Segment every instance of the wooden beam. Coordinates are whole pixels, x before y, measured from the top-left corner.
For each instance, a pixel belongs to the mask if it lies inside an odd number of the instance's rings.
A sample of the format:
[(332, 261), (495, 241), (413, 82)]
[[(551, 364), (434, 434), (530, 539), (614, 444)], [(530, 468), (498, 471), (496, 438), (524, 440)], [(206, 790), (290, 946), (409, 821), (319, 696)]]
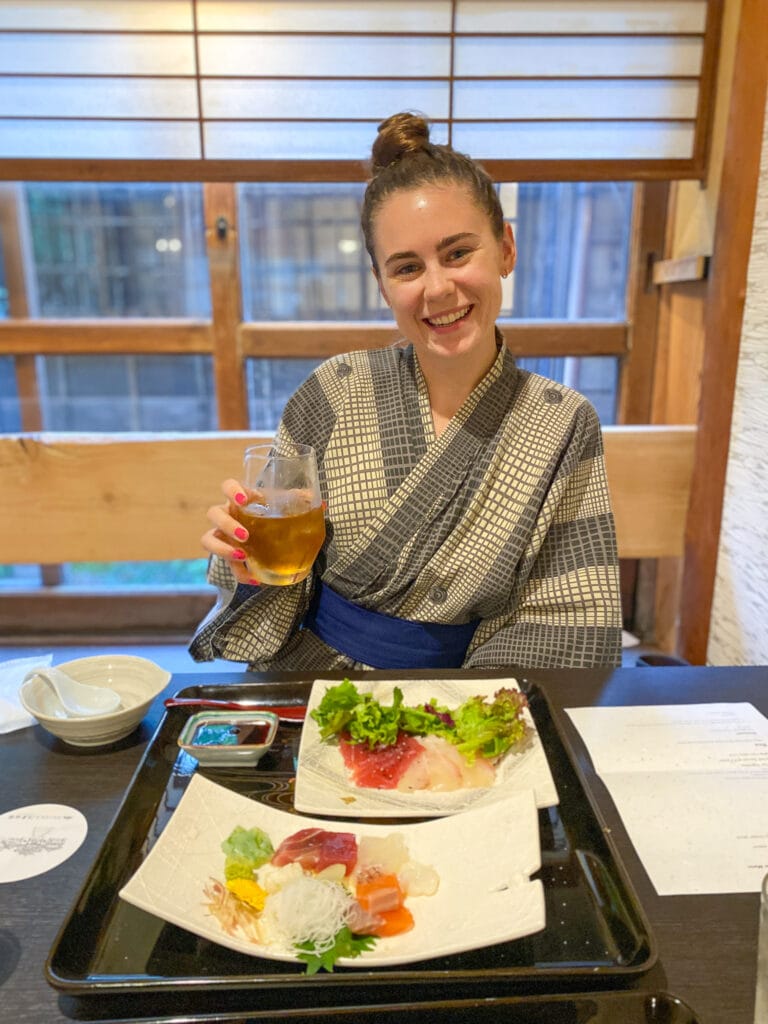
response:
[(682, 555), (695, 439), (695, 427), (623, 427), (604, 427), (606, 468), (616, 524), (618, 547), (621, 558), (659, 558), (678, 557)]
[[(266, 439), (243, 431), (208, 435), (118, 434), (90, 435), (54, 434), (0, 436), (0, 521), (19, 527), (0, 531), (0, 563), (13, 564), (45, 562), (160, 560), (198, 558), (203, 554), (199, 539), (206, 528), (206, 509), (221, 500), (220, 481), (239, 472), (245, 446)], [(677, 556), (681, 554), (695, 431), (693, 427), (607, 427), (604, 432), (608, 477), (615, 510), (620, 556), (628, 558)], [(44, 495), (55, 495), (55, 502), (35, 499)]]
[(706, 662), (719, 542), (732, 413), (758, 180), (759, 176), (768, 73), (768, 34), (765, 30), (765, 0), (742, 0), (728, 123), (705, 316), (705, 340), (696, 450), (693, 470), (690, 510), (687, 522), (680, 625), (680, 651), (694, 665)]
[(627, 302), (630, 323), (629, 352), (621, 367), (619, 422), (626, 424), (649, 423), (651, 413), (659, 310), (659, 295), (651, 280), (651, 267), (654, 259), (662, 255), (665, 238), (669, 185), (664, 182), (638, 186), (635, 192), (635, 208), (633, 212), (633, 231)]
[(150, 354), (167, 353), (190, 354), (211, 354), (213, 349), (211, 324), (202, 321), (169, 319), (165, 320), (145, 319), (120, 320), (104, 319), (62, 320), (12, 320), (0, 321), (0, 354), (27, 355), (120, 354)]
[[(322, 358), (358, 349), (384, 347), (398, 340), (400, 332), (391, 322), (354, 322), (325, 323), (277, 322), (245, 322), (239, 328), (240, 342), (244, 356), (281, 358), (290, 357)], [(569, 322), (521, 321), (500, 321), (499, 325), (508, 348), (517, 356), (568, 356), (625, 355), (628, 349), (628, 326), (621, 322), (585, 321)]]
[[(244, 181), (329, 182), (366, 182), (370, 176), (370, 169), (364, 160), (308, 160), (304, 159), (234, 160), (114, 160), (11, 158), (0, 160), (0, 181), (124, 181), (217, 182), (235, 183)], [(648, 159), (483, 159), (482, 164), (495, 181), (636, 181), (704, 179), (707, 167), (699, 153), (690, 158)]]
[(241, 299), (238, 244), (239, 234), (235, 186), (228, 184), (208, 184), (203, 187), (206, 228), (206, 242), (210, 272), (215, 385), (219, 430), (246, 429), (248, 422), (247, 398), (244, 361), (239, 343), (238, 329), (241, 319)]

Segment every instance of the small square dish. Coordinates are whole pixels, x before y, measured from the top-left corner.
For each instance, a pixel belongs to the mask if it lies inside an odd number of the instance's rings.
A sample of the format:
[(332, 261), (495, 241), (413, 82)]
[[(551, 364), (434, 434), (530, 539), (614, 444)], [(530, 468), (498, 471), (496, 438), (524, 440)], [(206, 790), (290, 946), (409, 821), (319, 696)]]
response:
[(204, 765), (255, 765), (270, 748), (276, 735), (279, 719), (275, 713), (261, 711), (207, 711), (192, 715), (185, 725), (177, 741), (180, 748)]

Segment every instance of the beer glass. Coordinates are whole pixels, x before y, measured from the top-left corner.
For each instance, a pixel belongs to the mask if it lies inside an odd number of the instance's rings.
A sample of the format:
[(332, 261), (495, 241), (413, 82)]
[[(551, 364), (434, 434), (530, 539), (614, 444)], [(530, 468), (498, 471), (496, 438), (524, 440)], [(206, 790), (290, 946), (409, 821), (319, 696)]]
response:
[(314, 448), (308, 445), (294, 445), (287, 448), (269, 444), (250, 447), (245, 451), (242, 480), (247, 492), (248, 502), (243, 506), (231, 506), (230, 513), (248, 530), (249, 538), (240, 544), (246, 555), (246, 565), (253, 577), (265, 584), (280, 586), (292, 585), (307, 577), (325, 538), (325, 524)]

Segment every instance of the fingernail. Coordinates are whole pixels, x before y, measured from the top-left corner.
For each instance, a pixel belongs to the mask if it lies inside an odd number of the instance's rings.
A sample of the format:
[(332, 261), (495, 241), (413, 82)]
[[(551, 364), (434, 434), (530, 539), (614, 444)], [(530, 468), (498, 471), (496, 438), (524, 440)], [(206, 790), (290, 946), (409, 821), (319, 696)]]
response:
[(245, 560), (246, 556), (245, 552), (240, 549), (234, 549), (232, 555), (233, 559)]
[(247, 497), (243, 492), (238, 492), (235, 496), (235, 501), (240, 505), (245, 505), (247, 501)]
[(238, 539), (242, 540), (246, 540), (248, 537), (248, 532), (245, 528), (239, 527), (235, 529), (234, 534)]
[(249, 579), (248, 582), (250, 585), (254, 585), (256, 586), (260, 585), (260, 581), (256, 579)]

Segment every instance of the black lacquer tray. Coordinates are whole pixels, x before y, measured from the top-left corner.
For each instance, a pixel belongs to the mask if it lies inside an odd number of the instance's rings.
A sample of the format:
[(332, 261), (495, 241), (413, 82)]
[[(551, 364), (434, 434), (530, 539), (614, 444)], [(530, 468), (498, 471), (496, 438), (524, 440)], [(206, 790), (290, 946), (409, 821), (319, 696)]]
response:
[[(135, 1016), (231, 1011), (250, 1012), (304, 1008), (308, 1010), (346, 1006), (497, 997), (588, 988), (622, 987), (654, 965), (657, 953), (650, 929), (611, 841), (601, 825), (541, 689), (533, 685), (526, 691), (559, 793), (560, 806), (539, 812), (543, 864), (538, 874), (545, 886), (547, 926), (541, 932), (515, 941), (409, 965), (366, 970), (352, 968), (306, 976), (301, 965), (245, 956), (200, 938), (121, 901), (117, 893), (139, 865), (175, 809), (193, 772), (200, 771), (213, 781), (282, 810), (290, 812), (301, 726), (282, 723), (273, 749), (254, 767), (204, 768), (178, 748), (176, 740), (192, 709), (176, 708), (167, 712), (150, 742), (87, 879), (54, 944), (46, 964), (47, 981), (66, 995), (98, 997), (75, 1015), (82, 1019), (95, 1019), (94, 1013), (117, 1020), (129, 1005)], [(234, 700), (280, 705), (306, 702), (312, 684), (308, 681), (187, 687), (178, 696)], [(602, 1021), (608, 1017), (552, 1016), (552, 1021)], [(689, 1020), (693, 1017), (628, 1017), (626, 1021)]]
[[(283, 1010), (279, 1012), (279, 1022), (304, 1021), (320, 1024), (457, 1024), (700, 1024), (700, 1020), (688, 1005), (667, 993), (611, 992), (606, 993), (555, 995), (474, 1000), (447, 1000), (406, 1005), (398, 1004), (354, 1005), (338, 1008), (311, 1010)], [(212, 1015), (187, 1015), (153, 1019), (153, 1024), (254, 1024), (258, 1022), (277, 1020), (273, 1011), (237, 1012)], [(111, 1024), (131, 1024), (126, 1018)]]

